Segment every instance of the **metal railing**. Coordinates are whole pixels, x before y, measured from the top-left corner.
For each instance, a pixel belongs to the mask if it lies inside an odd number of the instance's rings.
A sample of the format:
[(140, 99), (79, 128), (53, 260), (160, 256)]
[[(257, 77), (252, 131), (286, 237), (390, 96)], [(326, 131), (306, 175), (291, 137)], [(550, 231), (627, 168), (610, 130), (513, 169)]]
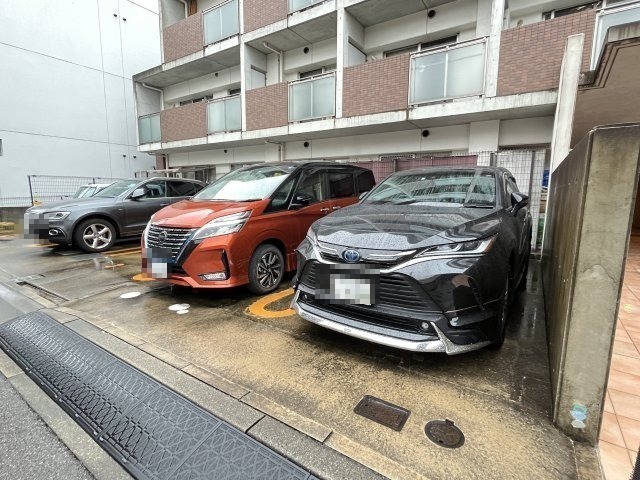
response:
[(38, 175), (29, 175), (28, 177), (30, 192), (30, 201), (31, 205), (37, 205), (71, 198), (81, 186), (89, 184), (110, 184), (122, 178), (95, 177), (60, 176)]
[(413, 54), (411, 58), (409, 94), (409, 104), (412, 105), (440, 101), (453, 98), (480, 95), (484, 93), (486, 53), (486, 37), (468, 42), (449, 45), (445, 47)]
[(242, 122), (241, 101), (240, 96), (233, 96), (220, 99), (216, 99), (209, 102), (207, 106), (207, 119), (208, 133), (227, 132), (242, 130)]
[(335, 115), (335, 72), (323, 74), (289, 83), (288, 101), (289, 121), (296, 122), (327, 117), (331, 117)]
[(160, 113), (155, 113), (147, 115), (138, 118), (138, 122), (139, 144), (145, 144), (159, 142), (161, 141)]
[(596, 17), (596, 22), (593, 45), (593, 50), (591, 60), (591, 69), (595, 68), (605, 44), (608, 40), (608, 30), (612, 27), (640, 21), (640, 2), (635, 2), (613, 7), (605, 8), (599, 11)]
[(203, 23), (203, 41), (205, 46), (215, 43), (238, 34), (239, 30), (238, 0), (232, 0), (215, 6), (210, 9), (203, 11), (202, 17)]
[(289, 0), (289, 13), (291, 13), (307, 9), (308, 8), (317, 4), (322, 3), (327, 0)]

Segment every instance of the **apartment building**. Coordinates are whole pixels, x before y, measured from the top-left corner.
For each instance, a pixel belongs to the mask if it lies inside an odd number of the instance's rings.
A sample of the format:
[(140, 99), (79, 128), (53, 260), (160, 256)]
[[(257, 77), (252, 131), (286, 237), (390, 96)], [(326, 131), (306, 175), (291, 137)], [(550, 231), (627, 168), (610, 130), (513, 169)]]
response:
[(31, 205), (29, 175), (131, 177), (136, 171), (150, 169), (155, 164), (155, 156), (138, 151), (134, 91), (131, 78), (135, 73), (158, 64), (161, 60), (159, 24), (159, 7), (156, 0), (115, 0), (85, 1), (63, 0), (2, 0), (0, 7), (0, 207), (19, 207)]
[[(594, 69), (610, 26), (640, 20), (640, 1), (503, 0), (160, 0), (163, 63), (134, 76), (138, 111), (139, 151), (157, 154), (159, 167), (200, 170), (211, 179), (247, 163), (278, 160), (329, 159), (368, 163), (380, 177), (388, 172), (388, 163), (395, 160), (394, 169), (437, 163), (499, 163), (520, 171), (524, 188), (539, 199), (555, 135), (562, 137), (571, 131), (571, 119), (557, 117), (562, 64), (573, 57), (582, 72)], [(565, 50), (568, 37), (581, 34), (581, 50)], [(564, 89), (564, 95), (576, 95), (575, 88)]]

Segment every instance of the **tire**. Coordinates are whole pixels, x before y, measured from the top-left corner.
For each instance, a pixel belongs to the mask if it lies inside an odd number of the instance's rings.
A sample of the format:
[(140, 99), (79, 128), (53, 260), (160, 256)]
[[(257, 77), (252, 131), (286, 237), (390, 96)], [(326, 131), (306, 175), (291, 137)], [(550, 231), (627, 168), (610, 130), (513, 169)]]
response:
[(248, 289), (253, 293), (261, 295), (274, 291), (280, 284), (284, 275), (284, 271), (285, 267), (283, 254), (277, 247), (271, 244), (265, 244), (258, 247), (252, 255), (249, 267), (249, 282)]
[(492, 344), (491, 347), (495, 349), (501, 349), (505, 339), (506, 325), (508, 321), (508, 316), (511, 294), (511, 288), (510, 273), (507, 271), (507, 279), (506, 277), (503, 299), (500, 305), (500, 311), (496, 319), (496, 338)]
[(78, 224), (75, 229), (73, 235), (74, 244), (83, 251), (90, 253), (104, 252), (110, 249), (114, 244), (117, 236), (115, 227), (112, 223), (106, 220), (98, 218), (91, 218), (83, 221)]

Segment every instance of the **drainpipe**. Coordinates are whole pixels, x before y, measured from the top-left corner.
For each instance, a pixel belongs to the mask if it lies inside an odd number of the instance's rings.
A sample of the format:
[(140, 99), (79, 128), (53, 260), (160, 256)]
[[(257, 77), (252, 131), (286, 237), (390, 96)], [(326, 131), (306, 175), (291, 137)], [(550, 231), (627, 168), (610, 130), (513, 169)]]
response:
[(265, 140), (265, 144), (273, 144), (278, 145), (279, 151), (279, 157), (280, 163), (284, 161), (285, 146), (284, 142), (278, 142), (270, 140)]
[(162, 89), (155, 87), (149, 85), (145, 83), (141, 83), (141, 85), (145, 88), (150, 89), (156, 91), (160, 93), (161, 103), (161, 110), (164, 110), (164, 94)]
[(263, 46), (277, 55), (278, 59), (278, 83), (282, 82), (283, 76), (283, 63), (282, 58), (283, 52), (275, 49), (276, 48), (271, 47), (267, 42), (263, 42)]
[(176, 0), (179, 2), (183, 4), (184, 6), (184, 10), (185, 18), (189, 17), (188, 16), (188, 4), (186, 0)]

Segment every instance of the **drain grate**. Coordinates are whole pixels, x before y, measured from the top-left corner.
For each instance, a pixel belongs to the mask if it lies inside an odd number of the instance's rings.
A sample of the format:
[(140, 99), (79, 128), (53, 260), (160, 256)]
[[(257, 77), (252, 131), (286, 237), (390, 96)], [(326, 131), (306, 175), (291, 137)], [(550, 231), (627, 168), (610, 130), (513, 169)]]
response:
[(29, 375), (50, 396), (112, 456), (135, 477), (141, 479), (222, 479), (231, 478), (277, 480), (314, 480), (310, 474), (240, 431), (109, 353), (45, 314), (36, 311), (0, 325), (0, 345)]
[(450, 420), (446, 419), (447, 420), (434, 420), (427, 423), (425, 427), (425, 434), (433, 443), (446, 448), (459, 448), (464, 444), (465, 440), (463, 432)]
[(410, 411), (404, 408), (385, 401), (376, 397), (365, 395), (354, 409), (355, 413), (383, 425), (396, 431), (401, 431), (410, 415)]

